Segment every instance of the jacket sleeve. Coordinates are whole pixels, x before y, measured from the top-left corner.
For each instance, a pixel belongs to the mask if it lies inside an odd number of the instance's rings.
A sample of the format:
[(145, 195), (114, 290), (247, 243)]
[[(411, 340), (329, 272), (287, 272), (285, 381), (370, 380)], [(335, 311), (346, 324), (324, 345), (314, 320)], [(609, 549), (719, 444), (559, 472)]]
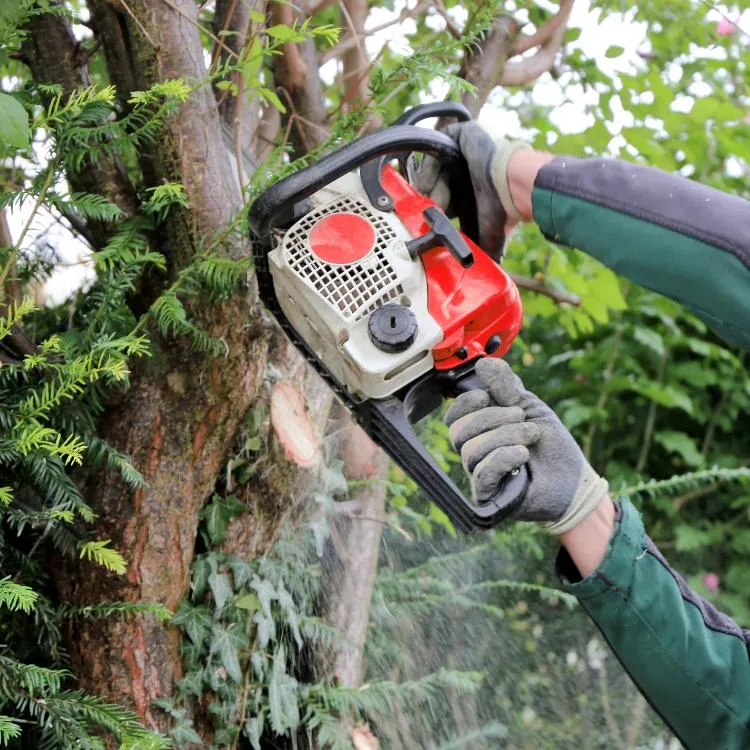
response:
[(556, 158), (538, 172), (532, 196), (533, 216), (545, 236), (552, 241), (577, 248), (593, 256), (618, 273), (641, 285), (670, 297), (692, 310), (729, 343), (750, 349), (750, 203), (679, 176), (613, 159), (584, 159), (565, 156)]
[(733, 750), (750, 747), (750, 659), (748, 653), (748, 632), (697, 595), (671, 567), (646, 535), (639, 514), (627, 499), (618, 504), (616, 527), (603, 561), (594, 573), (582, 580), (566, 551), (562, 549), (557, 560), (557, 571), (564, 589), (577, 597), (644, 696), (687, 749)]

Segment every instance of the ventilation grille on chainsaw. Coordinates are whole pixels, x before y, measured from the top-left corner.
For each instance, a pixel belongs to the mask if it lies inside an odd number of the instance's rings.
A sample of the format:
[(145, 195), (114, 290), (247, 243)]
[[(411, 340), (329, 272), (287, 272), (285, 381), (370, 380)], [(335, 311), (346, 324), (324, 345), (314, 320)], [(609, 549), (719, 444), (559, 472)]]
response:
[[(387, 221), (373, 212), (365, 203), (349, 196), (343, 196), (334, 201), (312, 211), (306, 215), (293, 227), (285, 238), (283, 250), (286, 260), (294, 271), (313, 286), (321, 296), (348, 319), (354, 322), (368, 315), (378, 307), (402, 295), (403, 291), (397, 275), (386, 254), (386, 248), (398, 237)], [(372, 224), (376, 234), (376, 243), (372, 252), (360, 262), (342, 266), (331, 265), (320, 260), (311, 253), (307, 240), (312, 227), (324, 216), (342, 212), (354, 213), (364, 217)]]

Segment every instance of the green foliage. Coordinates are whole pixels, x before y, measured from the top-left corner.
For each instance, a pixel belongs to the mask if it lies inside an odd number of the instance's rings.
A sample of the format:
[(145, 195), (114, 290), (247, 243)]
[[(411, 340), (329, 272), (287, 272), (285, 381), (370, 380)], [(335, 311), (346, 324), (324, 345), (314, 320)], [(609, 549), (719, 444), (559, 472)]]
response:
[(16, 98), (8, 94), (0, 93), (0, 146), (3, 150), (27, 148), (29, 144), (29, 121), (28, 114)]

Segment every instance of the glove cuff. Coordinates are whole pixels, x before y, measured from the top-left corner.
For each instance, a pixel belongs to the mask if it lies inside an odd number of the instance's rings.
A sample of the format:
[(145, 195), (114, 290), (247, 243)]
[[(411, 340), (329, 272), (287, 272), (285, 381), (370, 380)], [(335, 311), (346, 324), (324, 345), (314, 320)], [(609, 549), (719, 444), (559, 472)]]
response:
[(581, 478), (573, 500), (564, 516), (556, 522), (543, 525), (545, 530), (554, 535), (559, 535), (573, 528), (583, 521), (600, 503), (608, 493), (609, 489), (608, 481), (596, 474), (589, 464), (585, 462)]
[(522, 222), (526, 220), (516, 207), (511, 194), (507, 171), (509, 160), (516, 151), (533, 149), (530, 145), (521, 141), (510, 141), (503, 139), (496, 139), (495, 144), (496, 149), (490, 167), (490, 175), (499, 195), (501, 203), (511, 221)]

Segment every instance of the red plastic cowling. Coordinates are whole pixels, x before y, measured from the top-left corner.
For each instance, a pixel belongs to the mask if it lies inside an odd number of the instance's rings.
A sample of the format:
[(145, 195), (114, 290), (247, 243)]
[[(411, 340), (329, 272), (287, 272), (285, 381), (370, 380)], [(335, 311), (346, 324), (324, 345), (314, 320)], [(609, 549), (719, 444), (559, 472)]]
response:
[[(443, 330), (445, 339), (433, 349), (435, 367), (440, 370), (451, 369), (478, 357), (487, 356), (501, 357), (507, 352), (522, 325), (523, 313), (520, 295), (513, 281), (482, 249), (465, 237), (474, 255), (474, 264), (465, 269), (446, 247), (437, 247), (422, 254), (421, 258), (426, 272), (428, 289), (428, 310)], [(427, 234), (430, 229), (423, 216), (423, 211), (435, 203), (416, 190), (390, 166), (385, 166), (382, 175), (383, 186), (394, 202), (395, 212), (414, 238)]]

